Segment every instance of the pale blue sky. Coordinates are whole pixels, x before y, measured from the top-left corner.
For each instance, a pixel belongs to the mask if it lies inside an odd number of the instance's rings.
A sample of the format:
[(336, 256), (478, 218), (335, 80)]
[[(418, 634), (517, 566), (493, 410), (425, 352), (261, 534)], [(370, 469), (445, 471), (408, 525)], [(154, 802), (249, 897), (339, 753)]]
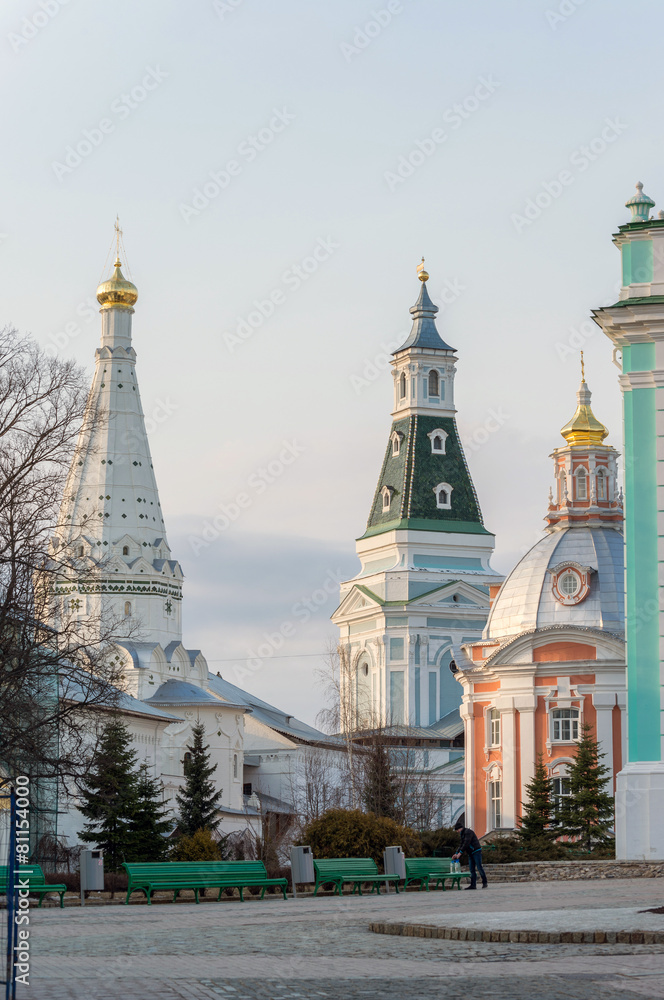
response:
[[(417, 296), (416, 263), (425, 254), (434, 300), (448, 289), (438, 328), (458, 352), (457, 399), (459, 423), (487, 525), (498, 536), (494, 566), (505, 573), (540, 532), (551, 475), (549, 455), (574, 408), (579, 366), (569, 347), (583, 343), (595, 411), (620, 447), (620, 396), (608, 341), (586, 324), (590, 310), (617, 296), (618, 258), (610, 236), (629, 216), (623, 205), (639, 179), (659, 205), (664, 205), (661, 70), (656, 48), (664, 20), (655, 1), (583, 3), (403, 0), (364, 48), (348, 49), (386, 3), (237, 0), (194, 2), (46, 0), (13, 0), (0, 10), (3, 84), (0, 243), (3, 319), (91, 367), (99, 335), (98, 316), (90, 310), (119, 211), (132, 275), (141, 293), (133, 323), (139, 378), (171, 546), (186, 573), (185, 638), (227, 676), (277, 627), (292, 620), (296, 635), (242, 683), (310, 721), (319, 707), (312, 656), (330, 635), (336, 574), (355, 571), (354, 540), (363, 530), (390, 424), (391, 376), (378, 356), (409, 329), (408, 309)], [(201, 552), (191, 541), (239, 492), (248, 490), (252, 503)], [(233, 160), (227, 184), (196, 216), (181, 206)], [(531, 224), (514, 220), (563, 170), (568, 183)], [(247, 340), (234, 344), (238, 323), (272, 296), (274, 309)], [(419, 143), (432, 153), (401, 183), (391, 177)], [(66, 171), (67, 148), (86, 140), (86, 130), (98, 144)], [(299, 287), (294, 269), (317, 248), (321, 259)], [(273, 123), (258, 153), (245, 143)], [(502, 417), (498, 431), (484, 432), (493, 411)], [(313, 602), (310, 620), (303, 621), (302, 598)], [(291, 464), (281, 461), (285, 441), (291, 444)], [(272, 468), (267, 489), (259, 469)], [(557, 9), (573, 11), (553, 24)]]

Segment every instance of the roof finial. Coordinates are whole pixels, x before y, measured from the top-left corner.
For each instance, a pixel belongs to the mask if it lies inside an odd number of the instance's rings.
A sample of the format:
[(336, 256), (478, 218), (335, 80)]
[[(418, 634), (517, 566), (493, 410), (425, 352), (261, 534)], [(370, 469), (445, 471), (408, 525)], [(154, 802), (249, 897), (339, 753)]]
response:
[(649, 221), (650, 209), (654, 207), (655, 203), (650, 197), (643, 193), (643, 183), (639, 181), (636, 185), (637, 193), (625, 203), (626, 207), (630, 208), (632, 215), (629, 223), (642, 223)]
[(422, 282), (426, 282), (429, 279), (429, 275), (425, 269), (424, 262), (425, 258), (423, 256), (421, 259), (421, 263), (417, 265), (417, 273), (419, 278)]
[(580, 350), (581, 370), (582, 382), (585, 382), (584, 356), (584, 354), (583, 349), (581, 352)]

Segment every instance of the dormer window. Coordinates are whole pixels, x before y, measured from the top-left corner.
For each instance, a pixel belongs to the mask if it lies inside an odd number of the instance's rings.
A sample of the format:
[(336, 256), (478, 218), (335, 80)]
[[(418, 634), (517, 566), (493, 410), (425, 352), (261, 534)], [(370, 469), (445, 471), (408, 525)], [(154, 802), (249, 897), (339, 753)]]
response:
[(436, 499), (436, 504), (438, 509), (451, 509), (451, 499), (452, 487), (446, 483), (441, 483), (434, 488), (434, 492)]
[(430, 397), (438, 397), (440, 394), (440, 389), (439, 385), (440, 381), (438, 372), (434, 369), (429, 372), (428, 379), (428, 393)]
[(124, 605), (124, 617), (131, 617), (132, 611), (131, 603), (130, 601), (126, 601)]
[(382, 508), (384, 512), (390, 509), (392, 495), (394, 492), (393, 488), (386, 486), (384, 486), (381, 492), (382, 494)]
[(447, 432), (439, 428), (437, 428), (429, 432), (427, 436), (430, 440), (432, 453), (444, 455), (446, 452), (446, 441), (448, 436)]
[(391, 437), (392, 447), (392, 456), (398, 456), (400, 452), (401, 443), (403, 436), (400, 432), (394, 431)]
[(405, 399), (407, 391), (407, 380), (405, 372), (402, 372), (400, 377), (399, 384), (399, 393), (400, 399)]
[(125, 545), (124, 547), (123, 545), (122, 554), (125, 555), (129, 555), (129, 547)]

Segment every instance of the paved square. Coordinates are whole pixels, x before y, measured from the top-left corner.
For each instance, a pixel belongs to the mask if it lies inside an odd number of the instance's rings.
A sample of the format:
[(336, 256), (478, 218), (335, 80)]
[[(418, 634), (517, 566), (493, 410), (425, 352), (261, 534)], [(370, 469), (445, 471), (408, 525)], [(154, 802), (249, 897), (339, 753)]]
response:
[(633, 923), (634, 908), (664, 905), (664, 880), (639, 879), (578, 882), (497, 884), (485, 892), (436, 892), (367, 897), (278, 899), (192, 903), (89, 906), (31, 911), (32, 985), (18, 988), (19, 1000), (116, 1000), (134, 997), (143, 1000), (211, 1000), (217, 998), (280, 1000), (284, 998), (398, 998), (402, 1000), (471, 1000), (482, 997), (505, 1000), (613, 1000), (633, 996), (664, 998), (664, 945), (517, 944), (396, 937), (370, 933), (371, 921), (404, 920), (433, 923), (442, 915), (480, 919), (527, 911), (568, 910), (575, 926), (583, 920), (582, 910), (616, 912), (623, 908)]

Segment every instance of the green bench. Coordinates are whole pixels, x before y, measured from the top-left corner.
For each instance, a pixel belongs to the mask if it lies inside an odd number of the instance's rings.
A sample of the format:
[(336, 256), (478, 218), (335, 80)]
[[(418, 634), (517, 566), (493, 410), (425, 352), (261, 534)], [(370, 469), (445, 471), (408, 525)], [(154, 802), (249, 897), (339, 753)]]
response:
[[(22, 887), (27, 879), (30, 893), (39, 895), (39, 907), (41, 907), (45, 895), (49, 893), (57, 893), (60, 898), (60, 909), (65, 905), (63, 897), (68, 888), (63, 884), (52, 884), (46, 883), (44, 873), (38, 864), (17, 864), (14, 876), (14, 886)], [(5, 893), (7, 888), (8, 866), (0, 866), (0, 892)]]
[(128, 876), (128, 886), (125, 904), (128, 904), (131, 894), (136, 891), (143, 891), (151, 905), (153, 893), (159, 891), (173, 891), (173, 902), (183, 889), (193, 890), (198, 905), (200, 891), (209, 888), (219, 890), (218, 901), (226, 888), (238, 889), (241, 902), (244, 888), (262, 888), (261, 900), (267, 887), (278, 887), (286, 900), (287, 878), (269, 878), (264, 863), (260, 861), (215, 861), (204, 862), (123, 863)]
[(447, 878), (460, 889), (460, 882), (462, 878), (470, 878), (470, 871), (451, 872), (452, 860), (447, 858), (406, 858), (405, 863), (406, 873), (405, 888), (411, 883), (419, 881), (421, 889), (429, 890), (432, 880), (436, 889), (441, 882), (444, 891)]
[(380, 894), (380, 883), (393, 883), (398, 893), (399, 875), (380, 875), (374, 859), (342, 858), (339, 859), (328, 859), (314, 860), (314, 868), (316, 877), (314, 893), (315, 896), (320, 885), (333, 884), (338, 895), (342, 894), (342, 887), (344, 883), (353, 883), (353, 893), (363, 894), (361, 888), (363, 883), (372, 883), (372, 890)]

